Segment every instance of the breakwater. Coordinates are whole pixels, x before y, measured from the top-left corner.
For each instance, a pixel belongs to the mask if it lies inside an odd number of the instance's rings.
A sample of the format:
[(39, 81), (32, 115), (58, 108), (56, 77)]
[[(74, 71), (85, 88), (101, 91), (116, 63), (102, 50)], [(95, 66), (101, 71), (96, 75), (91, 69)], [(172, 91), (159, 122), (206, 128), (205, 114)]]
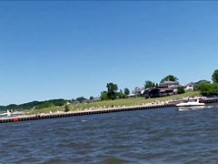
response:
[(176, 105), (174, 104), (155, 104), (151, 105), (144, 105), (127, 107), (113, 108), (103, 109), (93, 110), (89, 110), (74, 112), (64, 112), (58, 113), (40, 114), (27, 116), (9, 117), (2, 118), (0, 119), (0, 123), (18, 122), (23, 121), (27, 121), (45, 119), (59, 118), (66, 117), (80, 116), (87, 115), (100, 114), (116, 112), (132, 111), (137, 110), (142, 110), (155, 109), (162, 108), (173, 107)]
[[(111, 108), (104, 109), (90, 110), (69, 112), (53, 113), (45, 114), (41, 114), (26, 116), (10, 117), (0, 118), (0, 123), (18, 122), (23, 121), (27, 121), (44, 119), (48, 119), (66, 117), (81, 116), (86, 115), (101, 114), (108, 113), (121, 112), (128, 111), (141, 110), (145, 110), (163, 108), (174, 107), (177, 105), (174, 103), (170, 103), (172, 104), (163, 103), (165, 104), (157, 104), (143, 105), (127, 107)], [(207, 103), (205, 104), (212, 103), (216, 103), (218, 102), (218, 98), (208, 98), (206, 99), (200, 99), (200, 102)]]
[(217, 103), (218, 102), (218, 98), (208, 98), (204, 99), (200, 99), (200, 102), (208, 104), (209, 103)]

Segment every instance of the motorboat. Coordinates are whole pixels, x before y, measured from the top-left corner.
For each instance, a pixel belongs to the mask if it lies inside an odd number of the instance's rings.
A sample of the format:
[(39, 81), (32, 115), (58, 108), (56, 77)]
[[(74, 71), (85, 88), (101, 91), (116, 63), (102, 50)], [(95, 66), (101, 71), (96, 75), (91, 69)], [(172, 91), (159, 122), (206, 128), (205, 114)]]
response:
[(23, 114), (23, 112), (17, 112), (19, 111), (15, 112), (14, 112), (7, 110), (8, 111), (4, 113), (0, 113), (0, 118), (11, 117), (15, 117), (24, 115)]
[(182, 102), (177, 104), (176, 107), (178, 107), (179, 112), (180, 111), (184, 111), (197, 110), (204, 109), (205, 107), (205, 103), (200, 103), (198, 98), (197, 100), (193, 101)]
[(185, 107), (178, 107), (178, 111), (190, 111), (199, 110), (206, 109), (205, 106), (187, 106)]
[(11, 113), (8, 109), (6, 113), (2, 113), (0, 114), (0, 118), (3, 117), (11, 117)]
[(187, 107), (200, 106), (205, 106), (205, 103), (200, 103), (198, 98), (197, 100), (193, 101), (182, 102), (177, 104), (176, 107)]

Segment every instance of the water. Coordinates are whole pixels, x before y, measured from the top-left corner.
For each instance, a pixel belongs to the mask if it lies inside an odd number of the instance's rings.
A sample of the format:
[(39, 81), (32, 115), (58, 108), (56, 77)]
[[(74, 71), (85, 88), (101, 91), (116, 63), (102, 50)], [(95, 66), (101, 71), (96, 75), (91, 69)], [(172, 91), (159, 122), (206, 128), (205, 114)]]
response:
[(180, 112), (173, 108), (158, 109), (116, 113), (95, 115), (53, 119), (13, 123), (0, 124), (1, 133), (0, 134), (0, 163), (144, 163), (207, 163), (218, 163), (218, 107), (213, 107), (210, 109), (184, 112)]

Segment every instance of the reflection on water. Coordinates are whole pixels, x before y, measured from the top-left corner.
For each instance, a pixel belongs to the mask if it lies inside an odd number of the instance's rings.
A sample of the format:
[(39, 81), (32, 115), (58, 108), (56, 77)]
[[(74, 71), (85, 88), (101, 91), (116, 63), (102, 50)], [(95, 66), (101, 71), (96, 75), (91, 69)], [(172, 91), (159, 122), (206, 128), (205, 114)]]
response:
[(1, 131), (0, 136), (1, 140), (0, 145), (0, 159), (1, 163), (200, 163), (217, 163), (218, 157), (218, 108), (213, 106), (210, 110), (198, 110), (186, 112), (180, 112), (175, 108), (170, 108), (138, 111), (124, 112), (86, 116), (63, 118), (14, 123), (0, 124)]

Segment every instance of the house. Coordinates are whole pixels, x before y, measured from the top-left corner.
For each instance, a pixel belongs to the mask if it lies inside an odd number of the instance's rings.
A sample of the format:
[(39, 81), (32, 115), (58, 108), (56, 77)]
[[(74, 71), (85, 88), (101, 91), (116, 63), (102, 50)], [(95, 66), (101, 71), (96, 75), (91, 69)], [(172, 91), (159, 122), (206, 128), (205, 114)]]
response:
[(185, 91), (190, 91), (194, 90), (194, 83), (190, 83), (184, 86)]
[(164, 81), (164, 82), (159, 84), (158, 88), (170, 88), (175, 89), (179, 86), (179, 82), (175, 81)]
[(177, 92), (177, 87), (179, 86), (179, 82), (175, 81), (165, 81), (162, 83), (160, 83), (158, 87), (149, 89), (144, 91), (145, 98), (149, 98), (158, 97), (166, 96), (174, 94), (178, 93)]
[(145, 90), (144, 96), (145, 94), (145, 98), (149, 98), (160, 97), (171, 95), (177, 93), (173, 90), (175, 89), (169, 88), (151, 88), (153, 89)]
[(205, 83), (210, 83), (210, 81), (206, 80), (199, 80), (199, 81), (194, 83), (194, 87), (198, 87), (200, 84)]
[(144, 88), (143, 87), (139, 88), (141, 87), (135, 87), (135, 91), (134, 89), (133, 94), (135, 94), (135, 98), (136, 97), (140, 96), (144, 94)]
[(197, 87), (201, 84), (204, 83), (210, 83), (210, 81), (204, 80), (200, 80), (196, 82), (194, 82), (188, 83), (188, 84), (183, 87), (185, 87), (185, 91), (195, 90), (193, 89)]
[(177, 92), (177, 88), (180, 86), (178, 81), (164, 81), (164, 82), (159, 84), (158, 88), (162, 89), (160, 90), (163, 95), (169, 95), (176, 94)]
[(158, 88), (152, 88), (154, 89), (150, 89), (150, 90), (146, 92), (145, 97), (146, 98), (160, 97), (161, 97), (160, 89)]

